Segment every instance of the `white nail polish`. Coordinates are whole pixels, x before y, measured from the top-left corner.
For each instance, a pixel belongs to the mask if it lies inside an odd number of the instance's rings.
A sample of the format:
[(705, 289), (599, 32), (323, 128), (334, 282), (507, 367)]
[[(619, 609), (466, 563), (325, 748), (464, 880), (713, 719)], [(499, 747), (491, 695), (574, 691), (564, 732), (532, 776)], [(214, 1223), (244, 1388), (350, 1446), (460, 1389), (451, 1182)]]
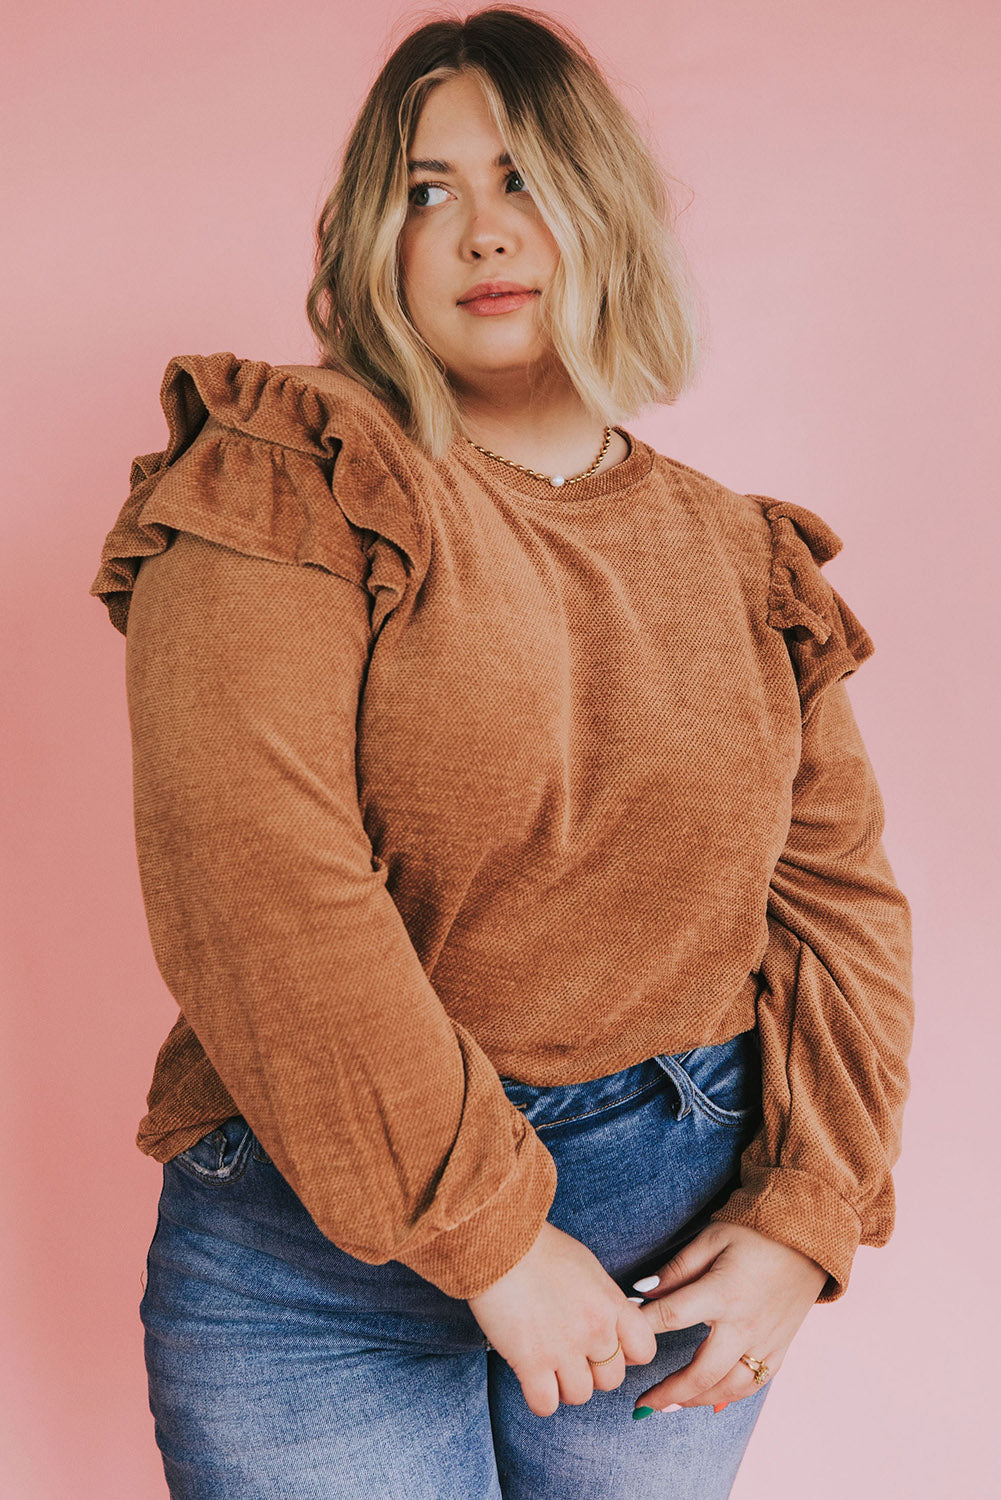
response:
[(646, 1299), (640, 1295), (635, 1297), (628, 1297), (627, 1300), (628, 1301), (635, 1304), (642, 1304)]
[(648, 1292), (658, 1286), (660, 1280), (659, 1275), (654, 1274), (650, 1276), (643, 1278), (632, 1284), (635, 1290), (641, 1292)]

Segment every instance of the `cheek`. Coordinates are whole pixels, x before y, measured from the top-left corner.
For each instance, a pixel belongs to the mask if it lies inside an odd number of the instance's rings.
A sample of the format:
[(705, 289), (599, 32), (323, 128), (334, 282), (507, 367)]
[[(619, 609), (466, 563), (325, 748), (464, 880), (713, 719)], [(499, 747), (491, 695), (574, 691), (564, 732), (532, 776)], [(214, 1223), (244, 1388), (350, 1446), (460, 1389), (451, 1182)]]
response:
[(406, 272), (401, 265), (400, 285), (403, 302), (411, 321), (425, 339), (434, 346), (447, 335), (447, 329), (452, 326), (449, 317), (451, 305), (448, 300), (449, 288), (442, 285), (440, 276), (436, 279), (433, 263), (418, 255), (410, 258)]
[(401, 284), (410, 277), (413, 258), (412, 236), (404, 229), (397, 242), (397, 267)]
[(401, 240), (398, 249), (398, 275), (402, 301), (412, 316), (419, 307), (421, 279), (419, 267), (416, 262), (412, 243)]
[(399, 243), (398, 267), (401, 286), (410, 308), (417, 308), (426, 301), (433, 286), (433, 258), (427, 252), (428, 248), (415, 233), (411, 232), (403, 234)]
[(543, 255), (548, 255), (550, 273), (560, 260), (560, 253), (557, 241), (547, 226), (540, 224), (538, 228), (539, 232), (539, 240)]

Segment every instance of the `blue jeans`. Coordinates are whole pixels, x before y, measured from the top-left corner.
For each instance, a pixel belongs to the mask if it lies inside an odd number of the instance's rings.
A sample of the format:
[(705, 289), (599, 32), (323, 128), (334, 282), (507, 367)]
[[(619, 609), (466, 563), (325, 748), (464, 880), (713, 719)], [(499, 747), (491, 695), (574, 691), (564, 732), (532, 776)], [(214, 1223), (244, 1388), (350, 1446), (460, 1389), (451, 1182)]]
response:
[[(638, 1395), (690, 1360), (710, 1329), (703, 1323), (657, 1336), (658, 1353), (647, 1365), (627, 1365), (622, 1385), (542, 1418), (530, 1411), (515, 1373), (489, 1343), (464, 1300), (450, 1298), (398, 1261), (372, 1266), (343, 1252), (322, 1235), (241, 1116), (235, 1116), (163, 1166), (163, 1183), (140, 1311), (155, 1432), (172, 1500), (668, 1500), (725, 1500), (772, 1382), (715, 1414), (709, 1404), (633, 1420)], [(570, 1086), (538, 1087), (503, 1078), (506, 1095), (525, 1113), (558, 1163), (558, 1187), (548, 1220), (587, 1245), (626, 1295), (701, 1228), (739, 1182), (739, 1158), (761, 1119), (760, 1052), (755, 1028), (722, 1044), (654, 1057), (612, 1075)]]

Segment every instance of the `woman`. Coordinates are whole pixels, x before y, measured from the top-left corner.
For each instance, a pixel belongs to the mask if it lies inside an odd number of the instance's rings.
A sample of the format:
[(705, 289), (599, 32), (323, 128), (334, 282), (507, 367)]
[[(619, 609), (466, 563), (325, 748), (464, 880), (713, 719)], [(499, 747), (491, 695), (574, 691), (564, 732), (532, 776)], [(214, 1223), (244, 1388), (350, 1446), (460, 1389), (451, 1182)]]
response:
[(154, 953), (181, 1013), (160, 1051), (137, 1144), (164, 1167), (141, 1313), (156, 1435), (173, 1497), (466, 1497), (726, 1496), (763, 1403), (805, 1313), (844, 1294), (856, 1246), (889, 1239), (912, 1019), (909, 910), (882, 849), (883, 805), (843, 685), (874, 644), (820, 570), (841, 544), (822, 518), (797, 504), (737, 493), (650, 447), (616, 422), (645, 403), (675, 401), (694, 371), (694, 299), (651, 154), (578, 40), (532, 11), (502, 8), (422, 25), (394, 51), (367, 97), (322, 221), (308, 314), (324, 355), (320, 367), (277, 367), (225, 353), (171, 359), (161, 389), (169, 446), (134, 460), (131, 493), (105, 543), (94, 592), (124, 634), (134, 755), (137, 852)]

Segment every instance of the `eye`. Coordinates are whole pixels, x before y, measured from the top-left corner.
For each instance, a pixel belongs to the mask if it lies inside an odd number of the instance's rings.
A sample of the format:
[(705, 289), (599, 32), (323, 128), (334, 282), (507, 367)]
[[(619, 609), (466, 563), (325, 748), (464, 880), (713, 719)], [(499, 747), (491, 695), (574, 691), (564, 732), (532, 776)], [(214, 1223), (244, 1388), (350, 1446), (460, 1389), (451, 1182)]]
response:
[(408, 200), (414, 207), (419, 207), (436, 206), (417, 202), (415, 196), (419, 193), (436, 189), (447, 192), (443, 185), (427, 181), (416, 184), (409, 192), (408, 195)]
[[(417, 194), (438, 190), (446, 193), (450, 191), (441, 184), (428, 181), (423, 181), (414, 185), (408, 192), (408, 202), (413, 206), (419, 208), (439, 206), (431, 203), (417, 201)], [(518, 170), (514, 169), (507, 174), (505, 181), (509, 187), (512, 179), (516, 179), (521, 185), (523, 190), (527, 191), (527, 186)]]

